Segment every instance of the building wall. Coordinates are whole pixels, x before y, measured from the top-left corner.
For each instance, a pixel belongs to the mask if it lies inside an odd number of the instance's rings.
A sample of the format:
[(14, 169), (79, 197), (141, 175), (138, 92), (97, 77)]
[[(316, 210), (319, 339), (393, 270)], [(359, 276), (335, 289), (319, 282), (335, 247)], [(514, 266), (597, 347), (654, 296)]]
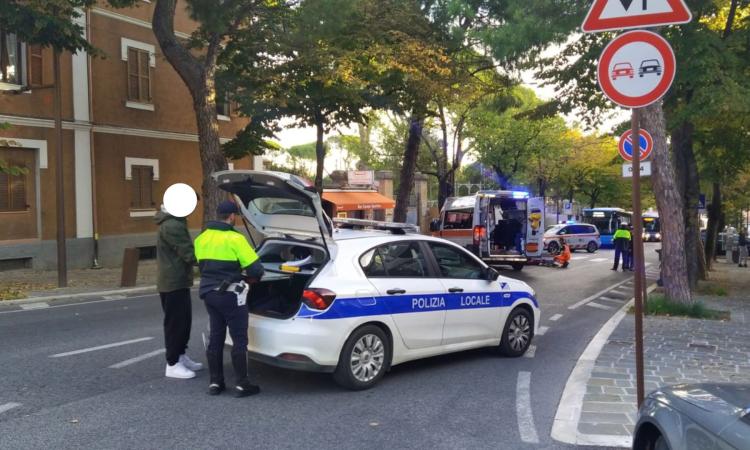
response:
[[(162, 55), (150, 26), (153, 4), (142, 2), (138, 7), (122, 10), (109, 8), (101, 3), (88, 13), (90, 40), (104, 55), (90, 59), (84, 54), (62, 54), (63, 139), (66, 227), (69, 267), (90, 267), (93, 260), (94, 237), (99, 237), (99, 262), (106, 266), (120, 265), (123, 248), (154, 246), (156, 227), (152, 218), (154, 211), (131, 211), (132, 180), (126, 179), (126, 161), (130, 158), (158, 162), (159, 175), (152, 185), (152, 197), (156, 210), (167, 187), (175, 182), (185, 182), (200, 193), (202, 172), (191, 96), (179, 77)], [(56, 264), (55, 241), (56, 236), (55, 183), (56, 146), (53, 120), (52, 51), (47, 49), (44, 54), (44, 81), (47, 85), (18, 95), (0, 95), (0, 123), (7, 122), (13, 126), (9, 129), (0, 129), (0, 140), (17, 140), (23, 150), (35, 153), (36, 166), (30, 175), (36, 182), (37, 195), (31, 195), (39, 230), (35, 238), (16, 239), (0, 226), (0, 260), (31, 257), (33, 268), (52, 269)], [(127, 66), (122, 57), (123, 42), (154, 48), (154, 63), (151, 69), (153, 111), (127, 106)], [(232, 139), (246, 124), (248, 119), (234, 117), (218, 121), (221, 140)], [(175, 27), (179, 36), (185, 37), (196, 26), (179, 4)], [(189, 226), (194, 234), (201, 228), (202, 213), (200, 201), (198, 208), (189, 218)], [(253, 168), (252, 157), (233, 162), (236, 169)], [(94, 234), (93, 198), (95, 198), (97, 230)], [(89, 109), (89, 81), (92, 95)]]

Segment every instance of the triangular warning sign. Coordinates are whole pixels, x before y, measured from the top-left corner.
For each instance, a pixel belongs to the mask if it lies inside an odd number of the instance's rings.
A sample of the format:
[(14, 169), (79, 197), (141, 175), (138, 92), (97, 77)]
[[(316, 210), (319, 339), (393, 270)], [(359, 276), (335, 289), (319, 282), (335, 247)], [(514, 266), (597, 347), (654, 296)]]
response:
[(595, 0), (582, 26), (582, 30), (587, 33), (603, 31), (659, 26), (673, 24), (686, 23), (691, 21), (692, 15), (683, 0)]

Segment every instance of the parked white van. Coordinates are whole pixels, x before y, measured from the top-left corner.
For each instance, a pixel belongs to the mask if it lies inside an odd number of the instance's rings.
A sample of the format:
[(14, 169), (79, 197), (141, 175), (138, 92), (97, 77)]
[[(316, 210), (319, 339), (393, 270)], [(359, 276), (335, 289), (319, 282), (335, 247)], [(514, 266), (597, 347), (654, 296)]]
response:
[(541, 256), (543, 249), (545, 203), (543, 198), (529, 198), (528, 192), (497, 190), (482, 190), (471, 196), (447, 198), (439, 218), (433, 221), (430, 227), (432, 235), (449, 240), (466, 248), (490, 266), (508, 265), (519, 271), (530, 258)]

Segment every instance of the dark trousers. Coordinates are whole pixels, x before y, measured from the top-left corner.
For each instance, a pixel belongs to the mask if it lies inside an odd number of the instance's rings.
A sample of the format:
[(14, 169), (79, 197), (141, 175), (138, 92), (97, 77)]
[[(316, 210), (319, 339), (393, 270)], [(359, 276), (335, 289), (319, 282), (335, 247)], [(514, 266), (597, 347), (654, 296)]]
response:
[(161, 302), (162, 308), (164, 312), (164, 320), (163, 324), (164, 328), (166, 355), (166, 360), (169, 365), (173, 365), (178, 362), (180, 355), (184, 354), (190, 337), (192, 318), (190, 290), (186, 288), (168, 292), (160, 292)]
[(623, 269), (628, 268), (628, 253), (627, 248), (617, 242), (614, 247), (615, 252), (613, 268), (616, 269), (619, 267), (620, 259), (622, 258), (623, 265)]
[(237, 297), (234, 293), (213, 291), (206, 294), (204, 298), (206, 308), (209, 315), (210, 331), (207, 353), (211, 382), (223, 384), (223, 349), (226, 336), (226, 328), (229, 327), (229, 333), (233, 341), (232, 353), (232, 361), (238, 384), (247, 383), (247, 356), (248, 334), (248, 311), (247, 306), (237, 306)]

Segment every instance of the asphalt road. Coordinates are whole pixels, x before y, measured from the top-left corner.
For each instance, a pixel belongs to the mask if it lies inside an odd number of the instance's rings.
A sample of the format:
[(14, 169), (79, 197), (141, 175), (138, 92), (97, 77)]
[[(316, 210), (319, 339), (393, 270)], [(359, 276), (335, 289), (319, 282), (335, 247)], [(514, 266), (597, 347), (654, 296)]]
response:
[[(572, 310), (568, 307), (632, 275), (610, 270), (612, 251), (600, 251), (595, 254), (577, 252), (568, 270), (529, 266), (521, 272), (503, 271), (503, 275), (521, 278), (535, 288), (542, 309), (544, 334), (535, 337), (533, 357), (503, 358), (485, 349), (421, 360), (397, 366), (373, 389), (361, 392), (344, 391), (328, 375), (296, 372), (251, 363), (252, 378), (263, 387), (260, 395), (239, 400), (227, 395), (210, 397), (205, 394), (209, 375), (203, 370), (195, 380), (165, 379), (160, 302), (155, 295), (54, 306), (48, 308), (18, 311), (0, 310), (0, 449), (63, 448), (391, 448), (573, 448), (551, 440), (550, 431), (560, 397), (572, 367), (591, 338), (616, 310), (582, 306)], [(195, 297), (193, 301), (194, 324), (189, 355), (204, 362), (201, 335), (207, 320), (203, 304)], [(647, 246), (647, 261), (656, 264), (653, 244)], [(225, 359), (228, 382), (232, 373), (227, 353)]]

